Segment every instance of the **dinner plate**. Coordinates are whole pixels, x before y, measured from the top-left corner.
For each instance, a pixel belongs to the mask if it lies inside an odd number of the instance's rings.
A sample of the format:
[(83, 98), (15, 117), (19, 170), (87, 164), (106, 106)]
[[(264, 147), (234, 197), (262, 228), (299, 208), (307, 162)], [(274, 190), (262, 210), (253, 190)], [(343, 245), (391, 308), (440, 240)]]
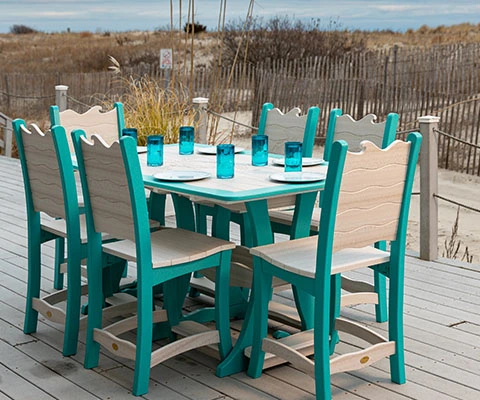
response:
[(279, 173), (273, 174), (269, 176), (270, 179), (277, 182), (288, 183), (303, 183), (314, 182), (318, 181), (325, 180), (326, 176), (326, 173), (322, 173), (306, 172), (303, 171), (299, 172), (289, 172)]
[(153, 175), (155, 179), (167, 181), (175, 181), (182, 182), (199, 180), (207, 178), (211, 176), (209, 173), (201, 171), (165, 171), (163, 172), (159, 172)]
[[(305, 167), (319, 165), (325, 162), (324, 161), (324, 160), (319, 158), (303, 157), (302, 160), (302, 166)], [(274, 165), (283, 166), (285, 165), (285, 159), (283, 158), (275, 158), (271, 160)]]
[[(196, 151), (201, 154), (212, 155), (216, 155), (216, 146), (198, 146), (197, 148), (196, 146)], [(235, 154), (238, 153), (243, 152), (244, 150), (244, 148), (236, 146), (235, 147)]]
[(137, 146), (137, 153), (139, 154), (148, 152), (147, 151), (147, 146)]

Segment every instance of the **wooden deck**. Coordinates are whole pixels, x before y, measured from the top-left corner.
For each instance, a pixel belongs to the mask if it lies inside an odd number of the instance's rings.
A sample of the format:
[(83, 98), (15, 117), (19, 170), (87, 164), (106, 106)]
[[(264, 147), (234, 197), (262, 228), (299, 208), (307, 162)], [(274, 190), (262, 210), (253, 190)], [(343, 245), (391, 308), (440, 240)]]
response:
[[(353, 373), (339, 374), (333, 377), (334, 399), (427, 399), (444, 400), (449, 399), (480, 400), (480, 267), (446, 260), (428, 263), (410, 255), (407, 259), (405, 320), (407, 383), (403, 385), (391, 384), (388, 373), (388, 360), (384, 360), (366, 369)], [(100, 367), (94, 370), (83, 369), (84, 339), (82, 334), (78, 355), (64, 359), (60, 351), (63, 337), (61, 327), (40, 319), (37, 333), (30, 336), (22, 333), (27, 273), (26, 222), (23, 187), (19, 161), (0, 157), (0, 289), (0, 399), (114, 399), (133, 398), (130, 391), (133, 377), (132, 363), (105, 353), (101, 356)], [(205, 399), (313, 399), (314, 381), (289, 366), (276, 367), (266, 371), (261, 378), (255, 380), (242, 373), (226, 378), (217, 378), (214, 374), (216, 360), (198, 351), (193, 351), (153, 368), (149, 393), (143, 397), (149, 399)], [(384, 333), (387, 325), (374, 323), (373, 306), (360, 306), (342, 311), (344, 315), (363, 321)], [(51, 291), (53, 286), (53, 247), (44, 246), (43, 259), (45, 265), (42, 289), (44, 293)], [(339, 352), (356, 347), (358, 343), (347, 336), (338, 347)], [(278, 300), (291, 304), (291, 293), (287, 291), (277, 295)], [(233, 331), (240, 326), (238, 321), (232, 323)]]

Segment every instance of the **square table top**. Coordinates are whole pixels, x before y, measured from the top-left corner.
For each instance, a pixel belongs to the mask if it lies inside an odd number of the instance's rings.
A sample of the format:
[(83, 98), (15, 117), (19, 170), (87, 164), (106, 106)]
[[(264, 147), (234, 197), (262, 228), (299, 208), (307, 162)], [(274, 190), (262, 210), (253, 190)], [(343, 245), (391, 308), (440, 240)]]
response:
[[(235, 177), (230, 179), (216, 179), (216, 156), (198, 153), (199, 144), (195, 144), (196, 151), (191, 155), (179, 155), (178, 145), (165, 145), (164, 150), (164, 165), (159, 167), (147, 167), (146, 162), (146, 154), (139, 154), (145, 186), (162, 191), (185, 195), (195, 201), (210, 200), (216, 203), (226, 205), (264, 199), (270, 199), (322, 190), (326, 181), (320, 181), (305, 183), (282, 183), (273, 181), (268, 177), (273, 174), (283, 172), (283, 167), (272, 164), (272, 160), (283, 156), (273, 155), (269, 156), (269, 165), (260, 167), (251, 165), (251, 157), (250, 152), (235, 153)], [(168, 171), (202, 171), (210, 174), (209, 178), (194, 181), (182, 182), (158, 180), (152, 176), (157, 173)], [(326, 173), (327, 165), (303, 167), (303, 171), (322, 173)]]

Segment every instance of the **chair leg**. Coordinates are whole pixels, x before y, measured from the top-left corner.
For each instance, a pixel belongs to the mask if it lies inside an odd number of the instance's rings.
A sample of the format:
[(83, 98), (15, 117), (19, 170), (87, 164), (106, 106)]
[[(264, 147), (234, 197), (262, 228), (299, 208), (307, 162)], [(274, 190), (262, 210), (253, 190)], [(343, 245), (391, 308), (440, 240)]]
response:
[[(374, 289), (378, 297), (378, 303), (375, 305), (376, 321), (380, 323), (382, 322), (386, 322), (388, 318), (387, 306), (386, 283), (386, 276), (382, 274), (376, 270), (374, 270)], [(386, 251), (387, 249), (387, 245), (385, 241), (382, 241), (375, 243), (375, 247), (381, 250)]]
[(401, 384), (405, 383), (406, 379), (404, 355), (404, 338), (403, 315), (403, 301), (404, 291), (403, 272), (404, 266), (402, 261), (400, 266), (396, 266), (392, 265), (390, 270), (389, 291), (389, 340), (395, 342), (395, 354), (390, 356), (390, 360), (391, 380), (396, 383)]
[(36, 332), (38, 320), (38, 312), (32, 308), (32, 302), (33, 298), (40, 298), (41, 262), (41, 250), (40, 229), (36, 230), (29, 226), (28, 243), (28, 274), (27, 287), (26, 304), (24, 326), (24, 333), (27, 334)]
[(100, 348), (100, 344), (94, 341), (93, 335), (94, 333), (94, 329), (101, 329), (102, 325), (102, 310), (104, 302), (104, 298), (102, 288), (103, 274), (102, 267), (102, 263), (106, 256), (102, 256), (100, 252), (96, 252), (97, 254), (93, 255), (89, 251), (89, 259), (87, 268), (89, 292), (88, 297), (88, 318), (86, 336), (84, 367), (87, 368), (94, 368), (98, 366), (99, 362)]
[(230, 251), (222, 252), (221, 256), (220, 265), (217, 266), (216, 275), (215, 313), (216, 328), (219, 332), (219, 346), (220, 359), (223, 360), (231, 350), (232, 346), (232, 342), (230, 330), (229, 294), (230, 290), (230, 269), (231, 249)]
[(63, 355), (68, 356), (76, 354), (78, 341), (81, 295), (81, 251), (80, 246), (71, 245), (69, 240), (68, 249), (68, 262), (67, 277), (68, 287), (67, 294), (66, 315), (64, 339), (63, 350)]
[(149, 280), (144, 277), (138, 282), (138, 303), (137, 307), (138, 313), (138, 321), (134, 378), (133, 388), (132, 392), (136, 397), (147, 393), (149, 384), (150, 374), (150, 368), (152, 345), (152, 312), (153, 290), (152, 286), (145, 283)]
[(62, 290), (64, 283), (64, 274), (60, 272), (61, 264), (65, 262), (65, 239), (60, 237), (55, 240), (55, 249), (54, 282), (54, 288), (57, 290)]
[[(331, 389), (330, 362), (329, 339), (330, 335), (329, 330), (329, 324), (331, 327), (331, 323), (326, 322), (331, 320), (331, 312), (326, 302), (328, 301), (325, 296), (315, 296), (315, 315), (314, 342), (315, 381), (316, 399), (319, 400), (328, 400), (332, 398)], [(336, 295), (331, 293), (332, 297)]]
[(261, 376), (264, 363), (265, 353), (262, 349), (262, 345), (263, 339), (267, 336), (268, 326), (268, 304), (271, 298), (272, 286), (272, 274), (267, 274), (262, 272), (259, 263), (264, 263), (260, 260), (257, 264), (255, 260), (253, 291), (252, 295), (254, 303), (253, 316), (253, 323), (254, 327), (253, 340), (251, 355), (247, 373), (251, 378), (257, 378)]
[(331, 284), (330, 299), (330, 306), (329, 329), (330, 341), (329, 346), (330, 350), (330, 354), (333, 354), (335, 349), (336, 344), (339, 342), (339, 336), (338, 332), (335, 328), (335, 320), (340, 316), (341, 290), (341, 274), (337, 274), (332, 276), (330, 280)]
[(386, 283), (386, 277), (378, 271), (374, 271), (374, 287), (378, 297), (378, 304), (375, 305), (376, 321), (380, 323), (387, 321), (388, 317), (387, 306)]

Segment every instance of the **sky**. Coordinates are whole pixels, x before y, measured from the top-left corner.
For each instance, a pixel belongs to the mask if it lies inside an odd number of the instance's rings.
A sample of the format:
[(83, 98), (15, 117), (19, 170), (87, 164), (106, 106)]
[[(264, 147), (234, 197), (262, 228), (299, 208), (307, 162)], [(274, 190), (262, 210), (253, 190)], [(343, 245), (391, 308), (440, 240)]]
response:
[[(328, 0), (255, 0), (254, 16), (267, 18), (286, 15), (307, 21), (313, 18), (320, 18), (322, 28), (327, 28), (333, 20), (343, 29), (379, 30), (390, 29), (396, 31), (404, 31), (410, 28), (416, 29), (423, 25), (434, 27), (441, 25), (451, 25), (466, 22), (476, 24), (480, 23), (480, 0), (410, 0), (398, 1), (376, 0)], [(40, 31), (47, 32), (76, 31), (104, 32), (108, 31), (151, 30), (168, 27), (170, 20), (170, 0), (154, 0), (150, 1), (134, 0), (61, 0), (54, 1), (42, 0), (0, 0), (0, 33), (8, 33), (13, 25), (26, 25)], [(221, 0), (195, 0), (195, 21), (207, 26), (208, 30), (216, 30)], [(244, 19), (247, 13), (249, 0), (227, 0), (226, 19)], [(184, 24), (187, 18), (188, 0), (177, 0), (173, 0), (174, 12), (174, 22), (178, 27), (179, 17), (179, 5), (182, 1), (182, 19)]]

